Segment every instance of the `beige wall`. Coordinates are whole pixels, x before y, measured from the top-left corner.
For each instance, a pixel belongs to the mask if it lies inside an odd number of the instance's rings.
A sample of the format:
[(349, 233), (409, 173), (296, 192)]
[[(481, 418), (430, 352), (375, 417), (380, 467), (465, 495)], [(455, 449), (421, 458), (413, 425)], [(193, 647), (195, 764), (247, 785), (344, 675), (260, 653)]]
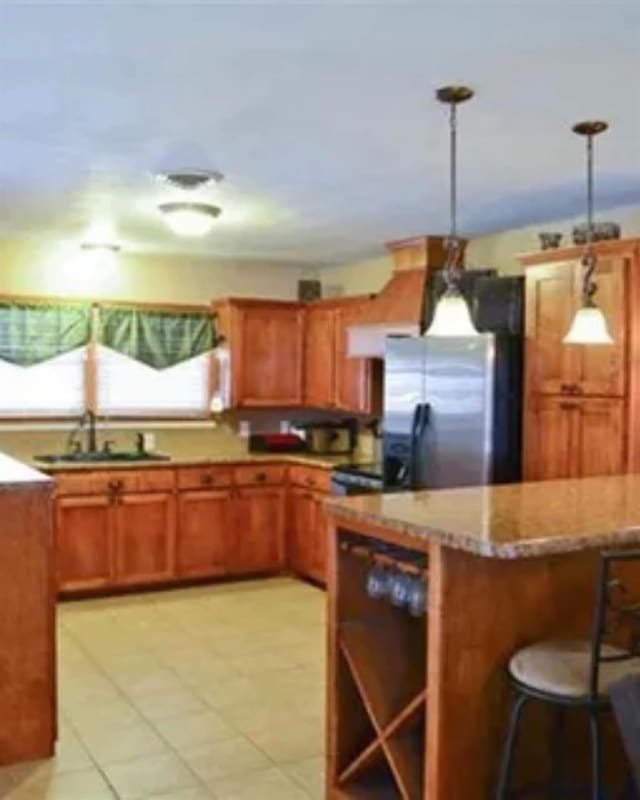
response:
[[(563, 233), (563, 244), (571, 244), (571, 230), (574, 225), (584, 221), (584, 216), (552, 222), (548, 222), (500, 232), (472, 239), (468, 244), (466, 262), (468, 267), (473, 268), (485, 266), (494, 267), (506, 274), (514, 274), (522, 271), (516, 256), (520, 253), (538, 251), (540, 247), (538, 236), (539, 231), (555, 231)], [(597, 219), (617, 222), (621, 225), (622, 237), (640, 236), (640, 206), (614, 209), (598, 213)]]
[(294, 299), (297, 294), (297, 283), (301, 270), (297, 266), (251, 261), (230, 261), (179, 256), (121, 254), (113, 263), (94, 264), (79, 256), (77, 247), (68, 249), (24, 240), (20, 241), (0, 241), (0, 293), (73, 296), (156, 302), (206, 303), (215, 298), (229, 295)]
[(390, 256), (383, 256), (378, 258), (332, 267), (323, 268), (318, 274), (323, 286), (323, 296), (344, 295), (350, 295), (366, 293), (378, 293), (389, 279), (393, 268), (393, 264)]

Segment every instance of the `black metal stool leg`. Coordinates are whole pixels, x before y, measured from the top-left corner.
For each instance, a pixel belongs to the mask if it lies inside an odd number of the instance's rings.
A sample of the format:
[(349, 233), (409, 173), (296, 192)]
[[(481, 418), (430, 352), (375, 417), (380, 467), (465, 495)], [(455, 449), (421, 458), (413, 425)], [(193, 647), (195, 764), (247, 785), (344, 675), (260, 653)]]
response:
[(597, 712), (591, 710), (590, 715), (591, 749), (591, 796), (592, 800), (603, 800), (601, 757), (601, 741), (600, 720)]
[(550, 796), (555, 800), (562, 800), (566, 797), (565, 786), (564, 754), (565, 750), (565, 724), (566, 708), (559, 706), (554, 709), (553, 734), (551, 738), (551, 775)]
[(511, 774), (520, 719), (522, 711), (529, 698), (526, 695), (518, 694), (515, 699), (511, 713), (509, 728), (505, 743), (497, 791), (496, 796), (496, 800), (508, 800), (509, 795)]

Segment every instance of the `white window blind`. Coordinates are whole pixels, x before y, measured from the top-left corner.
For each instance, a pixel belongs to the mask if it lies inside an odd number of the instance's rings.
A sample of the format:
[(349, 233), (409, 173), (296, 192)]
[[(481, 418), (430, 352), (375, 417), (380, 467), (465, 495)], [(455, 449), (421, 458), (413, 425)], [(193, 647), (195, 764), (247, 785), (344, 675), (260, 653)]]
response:
[(98, 413), (106, 415), (143, 416), (179, 416), (206, 415), (209, 404), (209, 383), (210, 353), (205, 353), (166, 369), (158, 370), (103, 346), (97, 346), (97, 381)]
[(37, 416), (76, 416), (81, 414), (84, 408), (84, 400), (86, 347), (81, 347), (32, 366), (20, 366), (0, 359), (0, 416), (22, 417)]

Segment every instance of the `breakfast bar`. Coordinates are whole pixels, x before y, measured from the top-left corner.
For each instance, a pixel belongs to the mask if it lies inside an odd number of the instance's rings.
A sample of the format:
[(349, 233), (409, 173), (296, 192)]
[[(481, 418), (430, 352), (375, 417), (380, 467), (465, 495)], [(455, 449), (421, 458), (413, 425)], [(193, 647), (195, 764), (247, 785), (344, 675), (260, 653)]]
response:
[[(615, 476), (332, 499), (325, 504), (330, 521), (329, 612), (328, 799), (487, 800), (494, 795), (510, 702), (506, 666), (517, 649), (546, 638), (590, 638), (600, 552), (640, 544), (640, 474)], [(528, 710), (516, 771), (516, 781), (525, 782), (548, 771), (549, 718), (544, 707)], [(427, 613), (414, 615), (372, 592), (371, 571), (377, 565), (403, 571), (424, 583)], [(613, 719), (606, 719), (604, 767), (614, 784), (621, 780), (628, 767)], [(585, 770), (586, 723), (577, 713), (567, 729), (572, 771)], [(640, 580), (631, 574), (624, 581), (639, 596)]]

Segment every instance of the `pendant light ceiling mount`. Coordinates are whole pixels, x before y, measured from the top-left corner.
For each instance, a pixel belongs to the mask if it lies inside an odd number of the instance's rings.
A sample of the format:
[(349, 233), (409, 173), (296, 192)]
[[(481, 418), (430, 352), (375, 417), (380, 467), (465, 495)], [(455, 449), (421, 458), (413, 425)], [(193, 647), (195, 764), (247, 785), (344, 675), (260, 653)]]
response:
[(449, 120), (450, 140), (450, 231), (446, 241), (446, 257), (444, 269), (444, 276), (446, 288), (444, 293), (438, 301), (431, 324), (425, 334), (430, 337), (464, 337), (477, 336), (478, 332), (473, 323), (468, 306), (459, 287), (461, 268), (461, 244), (457, 228), (457, 109), (458, 105), (469, 100), (475, 95), (471, 88), (461, 85), (450, 85), (442, 87), (435, 92), (438, 101), (449, 106), (450, 110)]
[(572, 128), (574, 133), (586, 138), (587, 172), (587, 235), (585, 249), (582, 259), (583, 273), (582, 300), (581, 308), (577, 311), (570, 329), (563, 340), (565, 344), (596, 345), (609, 345), (614, 343), (609, 332), (605, 316), (594, 300), (598, 287), (593, 278), (597, 265), (597, 256), (593, 246), (593, 221), (594, 201), (593, 178), (593, 138), (606, 131), (609, 126), (604, 120), (588, 120), (575, 124)]

